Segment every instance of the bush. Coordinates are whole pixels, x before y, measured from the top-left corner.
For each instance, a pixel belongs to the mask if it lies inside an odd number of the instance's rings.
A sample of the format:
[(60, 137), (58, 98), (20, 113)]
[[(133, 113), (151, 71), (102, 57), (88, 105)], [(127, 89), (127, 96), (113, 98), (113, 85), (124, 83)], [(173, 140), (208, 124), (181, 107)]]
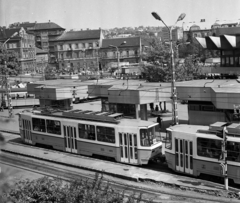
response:
[(90, 202), (109, 203), (117, 203), (124, 202), (128, 203), (135, 202), (147, 202), (142, 199), (142, 194), (135, 198), (135, 194), (127, 197), (125, 196), (124, 192), (119, 193), (110, 187), (109, 183), (103, 183), (103, 175), (96, 174), (95, 179), (92, 181), (89, 179), (82, 180), (84, 179), (77, 180), (73, 182), (66, 182), (58, 178), (51, 178), (45, 177), (35, 180), (25, 180), (21, 181), (16, 184), (15, 188), (11, 189), (6, 195), (5, 193), (1, 202), (31, 203), (53, 202), (60, 203), (86, 203)]

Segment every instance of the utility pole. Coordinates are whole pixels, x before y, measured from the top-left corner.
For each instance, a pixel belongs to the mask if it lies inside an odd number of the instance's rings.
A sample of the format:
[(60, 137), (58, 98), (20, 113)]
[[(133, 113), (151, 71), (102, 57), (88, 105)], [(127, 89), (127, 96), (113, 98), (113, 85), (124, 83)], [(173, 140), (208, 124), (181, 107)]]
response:
[(223, 129), (223, 133), (222, 148), (222, 158), (221, 156), (223, 163), (220, 163), (220, 165), (222, 168), (222, 175), (224, 176), (224, 180), (225, 190), (228, 190), (228, 182), (227, 167), (227, 152), (226, 147), (227, 149), (226, 145), (227, 147), (227, 137), (226, 132), (227, 134), (226, 125)]

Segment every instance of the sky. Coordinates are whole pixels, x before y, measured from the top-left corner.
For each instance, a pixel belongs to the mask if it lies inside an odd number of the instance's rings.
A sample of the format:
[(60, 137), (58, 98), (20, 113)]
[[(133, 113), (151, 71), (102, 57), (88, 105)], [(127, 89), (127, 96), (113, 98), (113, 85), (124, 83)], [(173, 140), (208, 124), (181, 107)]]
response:
[(12, 23), (17, 22), (46, 22), (50, 21), (55, 23), (68, 30), (73, 29), (77, 30), (90, 28), (88, 29), (108, 29), (118, 27), (158, 26), (165, 26), (159, 21), (155, 20), (151, 14), (154, 11), (158, 13), (166, 24), (170, 26), (174, 24), (181, 13), (187, 14), (183, 21), (178, 22), (177, 26), (181, 26), (185, 23), (193, 22), (198, 23), (201, 19), (205, 19), (206, 24), (212, 25), (217, 20), (235, 20), (240, 19), (239, 8), (240, 10), (240, 0), (0, 0), (0, 26), (7, 26)]

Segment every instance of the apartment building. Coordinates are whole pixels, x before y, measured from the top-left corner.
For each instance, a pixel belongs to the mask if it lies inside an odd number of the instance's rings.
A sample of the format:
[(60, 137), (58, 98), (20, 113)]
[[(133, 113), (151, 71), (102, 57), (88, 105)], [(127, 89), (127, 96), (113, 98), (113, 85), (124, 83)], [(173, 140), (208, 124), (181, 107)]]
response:
[[(21, 73), (28, 73), (33, 72), (35, 71), (36, 63), (35, 39), (35, 36), (31, 34), (28, 34), (24, 28), (16, 28), (6, 29), (4, 28), (0, 30), (0, 42), (2, 43), (6, 42), (4, 48), (9, 49), (7, 50), (12, 51), (17, 52), (19, 64), (20, 62)], [(11, 37), (15, 34), (17, 34), (13, 37)]]
[(57, 60), (58, 68), (63, 70), (77, 73), (78, 72), (87, 71), (96, 72), (99, 68), (100, 57), (99, 54), (99, 49), (102, 45), (102, 41), (104, 37), (101, 29), (96, 30), (90, 30), (70, 31), (66, 32), (54, 40), (53, 41), (55, 44), (55, 56)]

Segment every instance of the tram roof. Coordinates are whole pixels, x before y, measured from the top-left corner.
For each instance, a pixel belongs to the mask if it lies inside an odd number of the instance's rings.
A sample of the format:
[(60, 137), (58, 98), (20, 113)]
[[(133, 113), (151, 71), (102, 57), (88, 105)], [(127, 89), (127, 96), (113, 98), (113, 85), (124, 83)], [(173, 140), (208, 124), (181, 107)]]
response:
[(192, 125), (190, 125), (180, 124), (182, 125), (177, 125), (169, 127), (171, 129), (175, 131), (181, 132), (184, 133), (196, 133), (200, 130), (204, 130), (208, 131), (209, 130), (209, 126)]
[(60, 111), (51, 111), (53, 112), (47, 111), (36, 110), (32, 111), (25, 111), (24, 114), (33, 115), (33, 114), (41, 116), (64, 118), (74, 119), (85, 120), (89, 121), (102, 122), (116, 124), (120, 124), (130, 128), (135, 126), (142, 127), (150, 127), (157, 124), (156, 122), (150, 121), (141, 120), (137, 119), (125, 118), (122, 113), (115, 113), (105, 112), (86, 110), (80, 110)]

